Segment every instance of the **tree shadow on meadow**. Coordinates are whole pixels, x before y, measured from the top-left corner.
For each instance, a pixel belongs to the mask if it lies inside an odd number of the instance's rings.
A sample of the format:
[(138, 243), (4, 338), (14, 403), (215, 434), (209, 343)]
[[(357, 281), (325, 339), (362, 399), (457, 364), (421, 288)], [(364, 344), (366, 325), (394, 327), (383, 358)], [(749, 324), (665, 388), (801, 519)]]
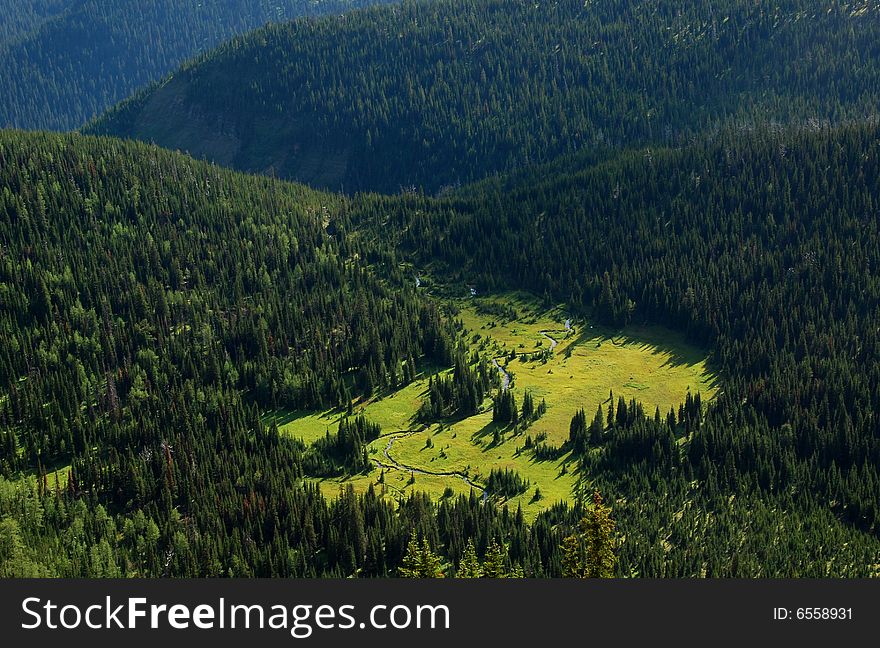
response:
[[(494, 438), (496, 430), (500, 434), (510, 430), (513, 426), (508, 424), (506, 425), (491, 421), (471, 435), (471, 442), (480, 447), (482, 452), (488, 452), (503, 445), (507, 441), (511, 441), (502, 437), (499, 442), (495, 442)], [(490, 442), (483, 444), (482, 440), (490, 436)]]
[[(615, 330), (603, 325), (582, 322), (577, 326), (574, 339), (569, 342), (565, 340), (560, 340), (560, 352), (564, 353), (579, 346), (599, 348), (607, 344), (620, 348), (634, 349), (663, 359), (660, 368), (695, 367), (703, 363), (705, 368), (700, 377), (713, 392), (718, 388), (720, 383), (718, 373), (712, 366), (713, 355), (710, 350), (703, 349), (684, 340), (681, 334), (673, 330), (645, 323)], [(648, 330), (649, 326), (658, 330)]]

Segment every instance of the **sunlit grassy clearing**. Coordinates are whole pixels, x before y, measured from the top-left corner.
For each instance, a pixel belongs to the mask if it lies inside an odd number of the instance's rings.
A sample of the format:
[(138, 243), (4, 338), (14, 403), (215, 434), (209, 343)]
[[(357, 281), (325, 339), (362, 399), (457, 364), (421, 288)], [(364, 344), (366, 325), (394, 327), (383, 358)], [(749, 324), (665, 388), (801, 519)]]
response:
[(384, 484), (378, 482), (382, 469), (374, 469), (369, 475), (357, 475), (344, 479), (316, 479), (311, 481), (318, 483), (323, 495), (331, 500), (339, 495), (340, 489), (351, 485), (357, 493), (365, 493), (372, 484), (375, 493), (395, 502), (401, 496), (407, 496), (413, 492), (425, 492), (433, 499), (438, 500), (444, 496), (447, 488), (452, 488), (454, 498), (461, 494), (467, 495), (471, 489), (465, 482), (460, 479), (447, 477), (441, 477), (419, 474), (414, 475), (415, 481), (411, 483), (411, 473), (406, 471), (390, 469), (385, 469)]
[[(524, 440), (531, 431), (515, 436), (509, 430), (504, 433), (499, 444), (494, 445), (492, 416), (490, 411), (446, 426), (434, 425), (424, 432), (395, 441), (390, 452), (391, 456), (400, 463), (436, 472), (462, 471), (475, 482), (483, 484), (492, 469), (513, 469), (530, 482), (530, 490), (510, 503), (513, 508), (520, 502), (527, 517), (532, 519), (539, 512), (554, 502), (571, 499), (576, 476), (570, 471), (563, 475), (562, 467), (569, 458), (564, 457), (557, 461), (536, 462), (529, 451), (523, 451)], [(532, 501), (536, 486), (540, 488), (543, 498)], [(432, 447), (428, 447), (427, 439), (431, 439)]]
[[(372, 421), (380, 424), (384, 433), (412, 429), (418, 426), (414, 417), (427, 392), (429, 380), (427, 376), (427, 372), (423, 372), (415, 381), (393, 393), (375, 396), (363, 402), (357, 402), (353, 408), (354, 414), (363, 414)], [(338, 429), (339, 422), (346, 414), (343, 409), (333, 409), (320, 412), (304, 412), (300, 413), (274, 412), (268, 414), (263, 418), (266, 423), (274, 418), (282, 434), (299, 437), (307, 444), (324, 435), (328, 430), (332, 433)]]
[[(46, 468), (46, 474), (45, 485), (51, 490), (57, 487), (63, 489), (67, 487), (71, 466), (70, 464), (57, 464)], [(35, 469), (27, 473), (21, 474), (20, 479), (30, 483), (36, 487), (39, 477)]]
[[(527, 389), (538, 399), (546, 398), (548, 413), (532, 427), (532, 434), (546, 432), (550, 442), (561, 443), (567, 440), (569, 421), (576, 410), (583, 406), (591, 418), (600, 403), (607, 410), (609, 393), (642, 402), (649, 414), (658, 406), (663, 414), (685, 400), (688, 391), (701, 394), (704, 401), (710, 400), (717, 390), (714, 377), (706, 367), (704, 351), (686, 343), (680, 334), (655, 326), (632, 326), (616, 331), (587, 322), (574, 321), (572, 332), (564, 332), (565, 312), (558, 310), (541, 312), (519, 295), (511, 295), (503, 302), (512, 305), (521, 313), (518, 321), (492, 326), (493, 318), (478, 314), (473, 304), (465, 304), (459, 316), (469, 331), (468, 340), (478, 333), (482, 338), (474, 345), (490, 356), (516, 351), (519, 356), (504, 366), (513, 377), (513, 391), (519, 402)], [(552, 359), (545, 363), (534, 361), (521, 362), (519, 355), (549, 347), (549, 341), (539, 333), (543, 330), (559, 342)]]
[[(562, 308), (542, 309), (536, 300), (520, 293), (457, 302), (469, 347), (489, 359), (516, 352), (515, 360), (499, 360), (513, 377), (512, 389), (519, 405), (526, 390), (547, 401), (547, 413), (524, 433), (513, 435), (512, 430), (501, 430), (500, 444), (495, 444), (489, 400), (483, 413), (465, 419), (434, 424), (424, 429), (413, 418), (425, 395), (428, 381), (425, 375), (398, 392), (357, 404), (354, 410), (381, 424), (385, 434), (403, 430), (419, 430), (415, 435), (395, 439), (389, 453), (397, 463), (433, 472), (465, 471), (474, 482), (483, 484), (492, 469), (512, 468), (531, 483), (528, 491), (508, 503), (513, 507), (521, 504), (527, 518), (532, 519), (542, 510), (560, 500), (570, 500), (576, 480), (574, 463), (568, 455), (552, 461), (535, 461), (531, 453), (523, 450), (526, 437), (546, 433), (548, 442), (559, 446), (567, 440), (570, 420), (577, 409), (584, 407), (590, 418), (600, 404), (607, 411), (609, 393), (642, 402), (649, 414), (658, 405), (663, 413), (683, 402), (689, 390), (709, 401), (716, 393), (715, 379), (706, 367), (704, 351), (686, 343), (681, 335), (657, 326), (631, 326), (619, 331), (582, 321), (573, 321), (571, 332), (563, 326), (569, 316)], [(412, 485), (409, 471), (386, 470), (385, 491), (394, 498), (415, 488), (439, 499), (448, 485), (456, 492), (468, 492), (470, 487), (458, 477), (416, 474)], [(309, 440), (335, 429), (343, 411), (308, 414), (283, 423), (281, 431)], [(350, 483), (361, 492), (378, 479), (378, 469), (368, 475), (321, 482), (321, 488), (329, 497), (337, 495), (340, 483)], [(476, 309), (480, 302), (512, 306), (519, 316), (509, 322)], [(542, 330), (560, 343), (547, 361), (520, 358), (550, 347)], [(383, 437), (369, 446), (373, 457), (387, 463), (383, 453), (389, 439)], [(540, 489), (542, 498), (534, 499), (536, 488)]]

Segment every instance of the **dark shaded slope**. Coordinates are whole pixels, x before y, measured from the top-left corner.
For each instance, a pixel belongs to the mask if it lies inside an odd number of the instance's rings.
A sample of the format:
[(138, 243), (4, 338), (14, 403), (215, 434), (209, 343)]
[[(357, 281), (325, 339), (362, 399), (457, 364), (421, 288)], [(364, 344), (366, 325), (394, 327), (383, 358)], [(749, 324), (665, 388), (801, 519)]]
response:
[(439, 2), (412, 2), (329, 18), (269, 27), (231, 42), (100, 119), (89, 131), (143, 139), (243, 170), (268, 173), (334, 189), (396, 192), (411, 185), (433, 191), (583, 149), (600, 151), (640, 143), (680, 144), (721, 123), (747, 121), (830, 122), (874, 112), (880, 86), (880, 27), (876, 7), (858, 11), (845, 4), (790, 0), (772, 7), (744, 0), (686, 1), (523, 2), (516, 0), (450, 0)]
[(282, 21), (301, 16), (336, 13), (374, 3), (370, 0), (258, 0), (56, 0), (3, 0), (0, 4), (3, 26), (0, 36), (0, 127), (65, 130), (79, 127), (131, 93), (160, 78), (189, 58), (214, 47), (226, 39), (273, 21)]
[(63, 13), (77, 2), (77, 0), (0, 0), (0, 15), (3, 19), (0, 23), (0, 46), (22, 39), (46, 22)]

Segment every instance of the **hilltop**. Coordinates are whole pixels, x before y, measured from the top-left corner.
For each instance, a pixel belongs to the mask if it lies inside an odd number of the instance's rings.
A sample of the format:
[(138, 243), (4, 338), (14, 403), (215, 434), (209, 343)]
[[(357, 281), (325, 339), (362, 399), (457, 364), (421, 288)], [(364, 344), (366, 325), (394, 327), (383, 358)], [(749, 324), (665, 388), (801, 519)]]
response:
[(281, 22), (298, 17), (337, 13), (375, 3), (382, 0), (258, 0), (205, 0), (201, 2), (177, 0), (0, 0), (0, 122), (0, 126), (33, 129), (70, 130), (81, 126), (136, 91), (158, 80), (191, 57), (211, 49), (233, 36), (244, 33), (272, 21)]
[(235, 39), (182, 67), (159, 83), (113, 109), (88, 127), (89, 132), (141, 139), (244, 171), (264, 173), (334, 190), (396, 192), (416, 188), (431, 193), (583, 150), (602, 157), (623, 147), (683, 146), (727, 124), (834, 124), (875, 114), (880, 84), (880, 25), (876, 7), (797, 0), (768, 4), (739, 0), (636, 1), (630, 0), (523, 2), (519, 0), (440, 0), (370, 8), (341, 16), (272, 25)]

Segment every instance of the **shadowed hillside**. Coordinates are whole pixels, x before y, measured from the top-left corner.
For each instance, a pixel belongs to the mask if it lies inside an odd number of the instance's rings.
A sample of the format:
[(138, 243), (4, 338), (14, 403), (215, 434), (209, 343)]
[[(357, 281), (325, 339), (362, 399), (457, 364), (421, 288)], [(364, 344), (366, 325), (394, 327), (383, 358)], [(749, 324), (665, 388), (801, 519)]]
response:
[(231, 41), (104, 116), (88, 130), (150, 141), (242, 170), (266, 173), (332, 189), (395, 192), (415, 185), (430, 192), (580, 150), (602, 151), (635, 144), (679, 145), (728, 121), (826, 122), (875, 112), (880, 84), (880, 21), (875, 7), (797, 0), (768, 5), (744, 0), (649, 0), (526, 2), (516, 0), (442, 0), (381, 7), (337, 17), (275, 25)]
[(212, 48), (229, 38), (274, 21), (283, 21), (298, 17), (340, 12), (383, 1), (381, 0), (0, 0), (0, 127), (65, 130), (77, 128), (142, 87), (157, 80), (189, 58)]

